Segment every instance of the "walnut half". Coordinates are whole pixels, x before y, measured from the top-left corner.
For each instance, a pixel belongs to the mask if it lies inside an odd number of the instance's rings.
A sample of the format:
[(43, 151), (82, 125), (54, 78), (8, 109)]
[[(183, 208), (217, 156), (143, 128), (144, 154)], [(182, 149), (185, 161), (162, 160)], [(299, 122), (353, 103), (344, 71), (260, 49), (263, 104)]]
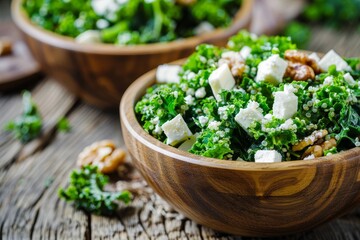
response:
[(296, 81), (305, 81), (309, 79), (315, 80), (315, 75), (316, 73), (320, 73), (320, 69), (316, 61), (308, 56), (306, 53), (295, 50), (287, 50), (284, 55), (285, 59), (289, 62), (286, 72), (285, 76), (290, 77)]
[(124, 163), (126, 155), (125, 151), (121, 149), (117, 149), (114, 142), (111, 140), (105, 140), (96, 142), (89, 146), (84, 149), (78, 156), (77, 165), (81, 167), (87, 165), (93, 165), (97, 166), (100, 172), (105, 173), (110, 173), (116, 171), (118, 167)]

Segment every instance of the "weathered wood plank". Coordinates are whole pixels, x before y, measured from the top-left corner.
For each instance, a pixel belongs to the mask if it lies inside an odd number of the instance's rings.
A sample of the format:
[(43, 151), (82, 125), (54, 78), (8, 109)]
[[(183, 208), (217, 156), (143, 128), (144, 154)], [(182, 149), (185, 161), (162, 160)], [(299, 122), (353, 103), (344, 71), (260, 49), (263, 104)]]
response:
[(353, 28), (344, 28), (337, 30), (330, 28), (326, 28), (319, 26), (314, 26), (311, 28), (312, 36), (309, 46), (309, 49), (313, 51), (321, 52), (325, 53), (331, 49), (333, 49), (343, 56), (350, 57), (360, 57), (360, 32)]
[(119, 127), (119, 122), (116, 117), (99, 111), (87, 106), (82, 106), (69, 117), (71, 123), (75, 126), (72, 132), (68, 134), (57, 134), (50, 147), (45, 148), (44, 150), (35, 154), (24, 161), (15, 163), (8, 169), (8, 173), (3, 180), (4, 184), (0, 198), (0, 220), (3, 239), (41, 239), (41, 238), (52, 239), (58, 238), (63, 239), (84, 239), (89, 238), (91, 233), (89, 228), (90, 222), (88, 216), (81, 211), (77, 211), (70, 205), (58, 199), (57, 192), (58, 186), (65, 186), (71, 169), (75, 167), (76, 158), (80, 150), (95, 141), (107, 138), (111, 138), (120, 139), (121, 135)]
[[(75, 104), (76, 99), (56, 83), (53, 81), (47, 80), (40, 84), (31, 92), (34, 100), (38, 106), (43, 119), (43, 124), (42, 136), (25, 145), (21, 145), (18, 141), (14, 140), (10, 133), (6, 133), (2, 128), (0, 131), (0, 155), (4, 156), (0, 161), (0, 169), (9, 165), (14, 159), (16, 155), (17, 160), (22, 160), (41, 148), (47, 143), (49, 142), (49, 137), (54, 129), (59, 118), (66, 115)], [(22, 110), (21, 95), (19, 94), (8, 96), (5, 100), (6, 103), (0, 106), (0, 112), (5, 114), (0, 114), (0, 118), (1, 128), (10, 120), (14, 119), (21, 114)]]

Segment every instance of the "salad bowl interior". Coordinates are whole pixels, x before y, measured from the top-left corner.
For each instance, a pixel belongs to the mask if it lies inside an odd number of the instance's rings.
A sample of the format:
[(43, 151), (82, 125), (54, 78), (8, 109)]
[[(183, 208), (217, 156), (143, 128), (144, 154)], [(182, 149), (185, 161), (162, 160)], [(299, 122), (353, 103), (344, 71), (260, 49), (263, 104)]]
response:
[(231, 25), (227, 28), (219, 29), (197, 36), (187, 38), (166, 43), (158, 43), (130, 46), (118, 46), (111, 44), (79, 44), (72, 38), (64, 36), (45, 30), (31, 22), (29, 18), (22, 7), (23, 0), (14, 0), (12, 3), (12, 16), (15, 23), (22, 33), (34, 57), (39, 63), (44, 71), (73, 93), (90, 104), (103, 108), (116, 108), (124, 91), (137, 77), (161, 64), (185, 57), (192, 53), (195, 47), (202, 43), (209, 43), (222, 45), (226, 43), (227, 39), (242, 28), (247, 28), (250, 20), (253, 0), (249, 0), (243, 1), (241, 7), (235, 16)]
[(120, 111), (122, 131), (125, 142), (135, 165), (149, 185), (164, 199), (181, 213), (200, 224), (222, 232), (245, 236), (275, 236), (291, 234), (307, 230), (317, 226), (345, 213), (356, 205), (360, 199), (360, 148), (355, 148), (336, 154), (307, 161), (302, 160), (272, 163), (261, 163), (219, 160), (195, 155), (164, 144), (145, 132), (136, 117), (134, 110), (135, 104), (144, 94), (147, 88), (155, 83), (155, 69), (141, 77), (132, 84), (125, 93), (120, 104)]

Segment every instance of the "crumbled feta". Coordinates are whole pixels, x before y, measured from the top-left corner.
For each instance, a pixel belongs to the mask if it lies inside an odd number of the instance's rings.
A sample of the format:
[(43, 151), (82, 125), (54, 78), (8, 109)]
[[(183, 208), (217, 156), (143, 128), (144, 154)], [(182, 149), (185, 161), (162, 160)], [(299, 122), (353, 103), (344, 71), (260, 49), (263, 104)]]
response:
[(350, 73), (346, 73), (345, 75), (344, 73), (344, 79), (350, 86), (354, 86), (356, 83), (356, 82), (353, 77), (352, 77)]
[(326, 85), (332, 85), (333, 83), (333, 76), (327, 76), (324, 80), (323, 84)]
[(156, 126), (155, 124), (155, 129), (153, 130), (153, 134), (158, 135), (160, 135), (163, 131), (159, 124), (157, 124)]
[(282, 161), (282, 157), (280, 153), (275, 150), (258, 150), (255, 154), (255, 162), (260, 163), (267, 163), (280, 162)]
[(200, 35), (211, 32), (212, 31), (215, 29), (214, 26), (210, 23), (206, 21), (201, 22), (197, 27), (195, 27), (194, 31), (195, 35)]
[(235, 116), (235, 121), (246, 131), (254, 121), (260, 121), (263, 119), (262, 110), (257, 102), (251, 101), (248, 104), (247, 108), (243, 109), (240, 109), (239, 113)]
[(204, 98), (206, 96), (206, 92), (205, 87), (200, 87), (202, 88), (197, 89), (195, 93), (195, 97), (199, 99)]
[(195, 100), (193, 96), (189, 95), (187, 95), (184, 99), (186, 104), (188, 105), (192, 105), (196, 102), (193, 100)]
[(284, 123), (279, 126), (279, 130), (289, 130), (296, 131), (297, 127), (294, 123), (292, 119), (287, 119)]
[(95, 30), (88, 30), (78, 35), (75, 39), (76, 42), (79, 43), (84, 44), (101, 43), (101, 35), (99, 31)]
[(221, 122), (217, 121), (211, 121), (210, 123), (209, 121), (208, 128), (211, 130), (218, 130), (218, 129), (221, 124)]
[(321, 62), (320, 61), (320, 57), (314, 52), (312, 53), (308, 56), (311, 60), (312, 59), (317, 63)]
[(298, 98), (293, 92), (287, 91), (280, 91), (274, 93), (274, 94), (273, 115), (277, 118), (282, 119), (286, 119), (290, 118), (297, 112), (298, 108)]
[(336, 70), (339, 71), (351, 71), (351, 68), (344, 59), (337, 54), (334, 50), (330, 50), (318, 63), (322, 71), (328, 71), (328, 68), (332, 65), (336, 65)]
[(250, 54), (252, 50), (249, 46), (245, 46), (240, 50), (240, 54), (243, 59), (246, 59)]
[(214, 97), (217, 99), (215, 100), (220, 100), (219, 92), (220, 94), (221, 90), (228, 90), (232, 89), (235, 85), (235, 81), (229, 68), (227, 64), (223, 64), (218, 68), (214, 71), (213, 71), (209, 77), (209, 83), (212, 89)]
[(164, 64), (166, 65), (162, 65), (158, 66), (156, 73), (156, 78), (158, 83), (179, 83), (180, 81), (179, 73), (182, 69), (181, 66), (176, 65), (172, 65)]
[(258, 69), (256, 77), (256, 81), (261, 82), (259, 81), (263, 81), (268, 82), (272, 84), (277, 85), (283, 81), (283, 77), (285, 73), (288, 63), (277, 54), (276, 54), (263, 61), (258, 65)]
[(183, 118), (179, 113), (175, 118), (164, 123), (161, 127), (167, 137), (167, 144), (171, 145), (175, 145), (180, 142), (185, 140), (189, 137), (192, 136), (192, 132), (191, 132)]
[(208, 121), (209, 120), (208, 117), (204, 116), (200, 116), (199, 118), (199, 122), (201, 126), (205, 126), (205, 125)]

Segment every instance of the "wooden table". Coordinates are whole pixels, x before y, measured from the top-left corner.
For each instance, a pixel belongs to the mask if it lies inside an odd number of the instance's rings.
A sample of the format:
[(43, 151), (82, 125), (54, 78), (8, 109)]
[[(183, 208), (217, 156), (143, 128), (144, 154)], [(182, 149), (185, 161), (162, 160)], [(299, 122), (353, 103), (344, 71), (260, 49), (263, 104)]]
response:
[[(118, 179), (118, 184), (135, 190), (135, 198), (129, 206), (120, 210), (116, 217), (111, 218), (87, 214), (76, 209), (58, 198), (57, 190), (60, 186), (65, 187), (68, 183), (68, 175), (75, 166), (76, 157), (84, 147), (96, 141), (104, 139), (114, 139), (121, 147), (125, 147), (121, 134), (118, 112), (106, 112), (96, 109), (81, 102), (46, 76), (41, 82), (30, 88), (34, 99), (38, 105), (44, 120), (43, 136), (23, 146), (2, 130), (0, 131), (0, 239), (251, 239), (253, 238), (237, 237), (219, 233), (195, 223), (175, 211), (149, 188), (135, 170)], [(350, 29), (335, 31), (313, 26), (313, 38), (310, 46), (311, 50), (325, 52), (331, 48), (346, 56), (360, 56), (360, 35)], [(278, 239), (322, 239), (326, 240), (337, 239), (360, 239), (360, 207), (340, 218), (332, 221), (311, 231), (292, 236), (286, 236)], [(22, 109), (20, 91), (9, 93), (0, 93), (0, 127), (20, 114)], [(71, 133), (61, 133), (56, 130), (56, 121), (63, 116), (67, 116), (70, 121), (72, 128)]]

